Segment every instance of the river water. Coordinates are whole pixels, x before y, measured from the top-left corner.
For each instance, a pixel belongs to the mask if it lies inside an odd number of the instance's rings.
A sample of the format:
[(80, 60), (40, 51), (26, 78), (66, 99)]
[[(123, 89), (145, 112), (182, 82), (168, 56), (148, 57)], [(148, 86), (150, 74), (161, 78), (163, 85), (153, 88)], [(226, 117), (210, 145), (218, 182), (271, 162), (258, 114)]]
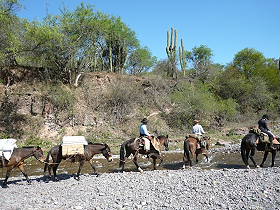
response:
[[(206, 170), (209, 169), (240, 169), (245, 168), (244, 164), (242, 161), (240, 153), (214, 153), (209, 155), (209, 162), (206, 162), (204, 156), (200, 155), (198, 165), (193, 160), (193, 167), (198, 167)], [(163, 152), (163, 161), (162, 165), (157, 167), (158, 170), (180, 170), (183, 165), (183, 153), (180, 151), (175, 151), (171, 152)], [(113, 161), (109, 162), (102, 156), (94, 156), (94, 162), (98, 173), (102, 173), (107, 172), (111, 173), (118, 172), (119, 159), (117, 155), (115, 155)], [(43, 169), (45, 165), (41, 163), (34, 159), (30, 159), (25, 166), (26, 173), (30, 176), (39, 176), (44, 174)], [(69, 161), (62, 161), (57, 171), (57, 174), (75, 174), (78, 169), (78, 163), (72, 163)], [(150, 159), (143, 157), (140, 157), (138, 162), (142, 169), (147, 170), (152, 170), (152, 159)], [(132, 159), (128, 159), (125, 165), (125, 171), (137, 171), (135, 166), (132, 161)], [(87, 161), (82, 169), (82, 174), (88, 174), (92, 173), (92, 169)], [(255, 155), (255, 159), (258, 164), (260, 164), (263, 156), (263, 152), (257, 152)], [(22, 176), (21, 172), (17, 169), (13, 169), (11, 176)], [(271, 154), (269, 154), (264, 167), (269, 167), (271, 163)], [(4, 179), (6, 172), (5, 168), (0, 170), (0, 177)], [(276, 155), (275, 165), (278, 166), (280, 165), (280, 160), (279, 155)], [(250, 166), (254, 167), (253, 166), (249, 159)]]

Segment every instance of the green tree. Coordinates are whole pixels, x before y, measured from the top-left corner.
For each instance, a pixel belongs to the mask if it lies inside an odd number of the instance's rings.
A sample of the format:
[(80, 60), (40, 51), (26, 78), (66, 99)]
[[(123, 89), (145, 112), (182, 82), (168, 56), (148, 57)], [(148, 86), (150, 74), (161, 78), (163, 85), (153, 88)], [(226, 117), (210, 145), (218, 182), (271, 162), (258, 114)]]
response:
[(245, 48), (237, 53), (234, 57), (233, 61), (233, 65), (241, 72), (247, 77), (245, 78), (250, 78), (257, 69), (262, 67), (263, 66), (265, 62), (265, 58), (263, 54), (260, 52), (252, 48)]
[(136, 49), (133, 53), (132, 52), (128, 60), (128, 66), (127, 71), (131, 74), (139, 74), (148, 71), (156, 62), (156, 58), (152, 56), (152, 55), (148, 48), (144, 47), (146, 48), (140, 48)]
[(198, 47), (194, 47), (192, 50), (192, 51), (187, 52), (187, 58), (190, 62), (192, 65), (195, 71), (195, 77), (204, 82), (207, 78), (209, 74), (210, 65), (212, 64), (211, 58), (213, 55), (212, 50), (205, 45), (201, 45)]

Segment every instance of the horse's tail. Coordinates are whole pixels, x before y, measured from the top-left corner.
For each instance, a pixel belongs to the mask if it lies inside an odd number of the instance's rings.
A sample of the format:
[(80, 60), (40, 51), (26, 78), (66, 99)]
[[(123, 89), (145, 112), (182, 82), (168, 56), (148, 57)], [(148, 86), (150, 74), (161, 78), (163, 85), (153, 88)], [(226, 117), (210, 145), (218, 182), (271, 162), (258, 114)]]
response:
[(184, 142), (184, 157), (186, 157), (190, 158), (190, 152), (192, 156), (192, 153), (190, 151), (190, 144), (188, 139), (185, 139)]
[(49, 163), (50, 152), (49, 151), (45, 160), (44, 173), (45, 173), (49, 165), (48, 163)]
[(241, 152), (241, 156), (243, 161), (245, 165), (248, 165), (248, 160), (246, 156), (246, 139), (249, 137), (245, 136), (242, 140), (241, 143), (241, 147), (240, 148)]
[(124, 162), (125, 162), (126, 150), (126, 142), (122, 144), (120, 148), (120, 161), (119, 166), (121, 167)]

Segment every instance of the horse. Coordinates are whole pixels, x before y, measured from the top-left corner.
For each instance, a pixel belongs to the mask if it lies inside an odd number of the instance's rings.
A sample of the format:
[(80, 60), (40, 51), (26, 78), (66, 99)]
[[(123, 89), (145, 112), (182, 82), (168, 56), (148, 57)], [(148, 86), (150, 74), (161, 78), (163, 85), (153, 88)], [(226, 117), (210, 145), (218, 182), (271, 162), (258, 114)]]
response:
[(4, 181), (2, 185), (3, 189), (7, 187), (7, 181), (11, 173), (12, 169), (16, 168), (17, 166), (22, 173), (26, 179), (27, 182), (30, 183), (32, 183), (31, 182), (27, 174), (24, 169), (24, 160), (33, 156), (34, 157), (41, 162), (43, 162), (45, 158), (42, 150), (39, 146), (28, 146), (30, 147), (14, 148), (11, 157), (9, 160), (3, 159), (0, 162), (0, 168), (2, 168), (6, 167), (7, 169), (6, 176)]
[(264, 167), (263, 166), (267, 158), (269, 151), (272, 155), (272, 159), (271, 166), (272, 168), (274, 165), (276, 155), (276, 151), (279, 150), (280, 150), (280, 148), (279, 144), (274, 144), (275, 150), (273, 150), (267, 147), (267, 143), (263, 142), (261, 142), (257, 143), (258, 139), (260, 139), (260, 134), (253, 132), (249, 132), (248, 134), (244, 136), (241, 142), (241, 153), (242, 159), (244, 163), (247, 168), (250, 168), (248, 161), (249, 159), (250, 158), (253, 163), (255, 167), (259, 167), (256, 163), (253, 157), (254, 157), (257, 148), (258, 151), (264, 151), (264, 155), (261, 165), (260, 163), (260, 167)]
[(209, 161), (208, 157), (209, 143), (210, 137), (205, 136), (203, 137), (202, 138), (200, 143), (201, 147), (199, 148), (197, 148), (198, 143), (198, 139), (194, 137), (190, 136), (186, 136), (185, 140), (184, 141), (184, 149), (183, 166), (183, 170), (186, 166), (188, 162), (190, 167), (192, 166), (192, 158), (195, 154), (196, 159), (196, 163), (198, 163), (198, 156), (199, 154), (203, 154), (206, 158), (207, 162)]
[[(95, 143), (91, 143), (91, 142), (87, 144), (89, 145), (84, 145), (84, 154), (66, 155), (62, 156), (62, 146), (60, 145), (55, 146), (51, 148), (47, 155), (47, 157), (45, 161), (44, 174), (48, 168), (49, 175), (51, 178), (51, 168), (53, 172), (53, 179), (54, 181), (58, 181), (57, 174), (56, 172), (58, 167), (62, 160), (69, 160), (72, 162), (79, 162), (79, 167), (75, 178), (78, 180), (80, 179), (80, 173), (85, 161), (89, 162), (94, 172), (94, 174), (99, 175), (96, 173), (96, 169), (92, 162), (92, 160), (93, 156), (97, 154), (101, 154), (106, 158), (108, 162), (112, 162), (112, 156), (110, 148), (107, 144)], [(51, 156), (52, 160), (51, 164), (49, 160)]]
[[(133, 161), (136, 167), (139, 172), (143, 172), (143, 170), (139, 167), (138, 162), (138, 154), (147, 155), (147, 156), (152, 158), (153, 160), (153, 170), (156, 170), (156, 159), (160, 159), (160, 166), (163, 161), (159, 151), (155, 149), (153, 145), (151, 143), (151, 147), (149, 151), (143, 150), (145, 149), (140, 146), (140, 143), (139, 138), (133, 138), (131, 139), (126, 141), (121, 145), (120, 150), (120, 158), (119, 167), (121, 168), (121, 172), (123, 172), (126, 159), (132, 154), (133, 156)], [(158, 136), (157, 139), (160, 148), (164, 147), (165, 150), (168, 151), (168, 144), (169, 142), (168, 135), (164, 136)]]

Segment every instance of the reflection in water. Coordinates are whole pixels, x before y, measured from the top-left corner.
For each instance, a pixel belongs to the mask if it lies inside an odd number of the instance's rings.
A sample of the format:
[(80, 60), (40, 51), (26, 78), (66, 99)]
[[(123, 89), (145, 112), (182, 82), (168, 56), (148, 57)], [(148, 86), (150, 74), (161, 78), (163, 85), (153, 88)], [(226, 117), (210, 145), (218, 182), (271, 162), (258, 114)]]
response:
[[(209, 162), (205, 162), (204, 156), (199, 155), (199, 163), (194, 165), (194, 167), (199, 167), (203, 169), (221, 169), (225, 168), (228, 169), (232, 168), (237, 169), (245, 168), (244, 164), (242, 161), (240, 153), (215, 153), (210, 155)], [(163, 154), (163, 162), (161, 166), (157, 167), (157, 169), (162, 170), (178, 170), (182, 168), (183, 152), (167, 152)], [(100, 156), (100, 159), (95, 158), (94, 162), (98, 173), (113, 172), (118, 172), (119, 158), (114, 158), (112, 162), (108, 162), (103, 156)], [(41, 163), (34, 159), (27, 163), (25, 167), (26, 171), (29, 176), (38, 176), (43, 175), (44, 164)], [(57, 171), (57, 174), (73, 174), (77, 173), (78, 167), (78, 163), (72, 163), (69, 161), (62, 161)], [(139, 161), (139, 165), (146, 170), (152, 170), (152, 159), (148, 159), (140, 156)], [(137, 171), (135, 165), (133, 164), (132, 159), (128, 159), (125, 165), (125, 171)], [(82, 169), (82, 174), (90, 174), (93, 172), (90, 165), (87, 161)], [(255, 159), (258, 164), (260, 164), (262, 160), (263, 154), (262, 152), (256, 152)], [(11, 176), (23, 176), (18, 169), (13, 169)], [(270, 166), (271, 162), (271, 155), (270, 153), (264, 166), (266, 167)], [(280, 161), (278, 153), (276, 156), (275, 165), (278, 166), (280, 165)], [(3, 172), (0, 172), (0, 177), (4, 178), (6, 171), (5, 167), (4, 169), (0, 169)], [(249, 160), (250, 166), (254, 166)]]

